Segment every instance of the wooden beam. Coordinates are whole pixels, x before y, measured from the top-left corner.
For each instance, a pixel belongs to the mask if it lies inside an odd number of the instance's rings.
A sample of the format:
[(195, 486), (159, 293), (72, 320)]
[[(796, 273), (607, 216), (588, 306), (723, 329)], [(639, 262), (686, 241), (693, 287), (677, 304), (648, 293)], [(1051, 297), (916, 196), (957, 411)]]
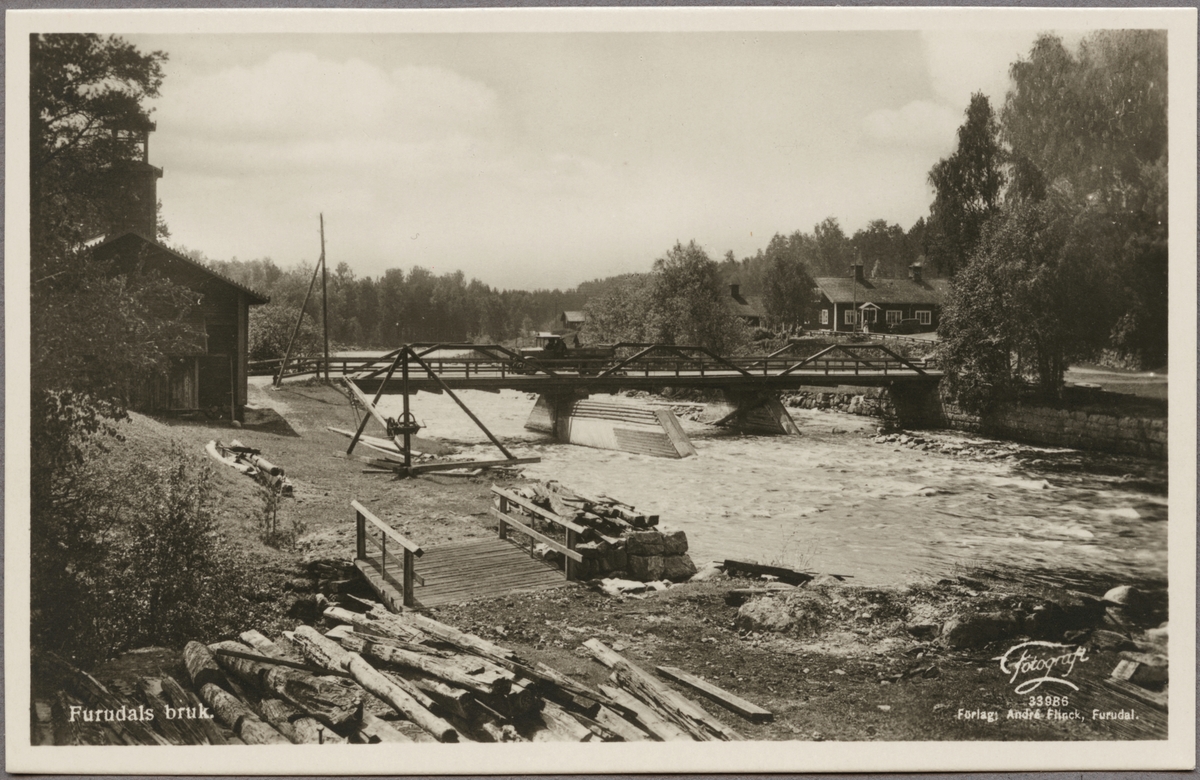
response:
[(568, 559), (578, 562), (582, 562), (583, 558), (581, 554), (521, 523), (491, 507), (490, 512), (500, 521), (545, 544), (552, 549), (562, 554)]
[(658, 674), (687, 686), (754, 723), (771, 722), (775, 718), (771, 712), (680, 669), (669, 666), (656, 666)]

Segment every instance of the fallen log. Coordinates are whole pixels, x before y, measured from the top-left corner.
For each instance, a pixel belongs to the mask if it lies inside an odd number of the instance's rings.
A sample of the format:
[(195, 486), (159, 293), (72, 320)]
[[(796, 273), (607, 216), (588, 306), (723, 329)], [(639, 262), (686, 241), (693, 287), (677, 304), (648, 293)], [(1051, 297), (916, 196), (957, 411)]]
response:
[(774, 576), (780, 581), (793, 585), (802, 585), (814, 579), (813, 575), (785, 568), (731, 560), (724, 560), (724, 571), (729, 575), (738, 574), (763, 575)]
[(362, 687), (390, 705), (440, 742), (458, 742), (458, 733), (452, 726), (430, 712), (405, 691), (390, 680), (355, 653), (348, 652), (336, 643), (323, 636), (310, 626), (301, 625), (293, 634), (293, 639), (310, 659), (325, 668), (349, 672)]
[(433, 655), (408, 651), (392, 645), (372, 641), (356, 634), (342, 638), (341, 645), (348, 650), (387, 663), (419, 671), (446, 682), (483, 694), (505, 694), (511, 689), (513, 674), (488, 663), (482, 659), (466, 659), (460, 656), (447, 658)]
[(650, 739), (650, 735), (630, 721), (607, 707), (601, 706), (593, 717), (594, 721), (620, 736), (622, 740), (627, 742), (646, 741)]
[(626, 709), (632, 712), (633, 716), (643, 729), (659, 741), (669, 742), (674, 741), (696, 741), (696, 738), (659, 714), (643, 702), (621, 689), (601, 684), (600, 689)]
[[(421, 632), (446, 643), (488, 658), (501, 658), (516, 659), (516, 653), (476, 636), (466, 633), (416, 612), (407, 612), (400, 616), (392, 616)], [(381, 604), (359, 600), (371, 605), (371, 614), (375, 616), (381, 613), (391, 615)]]
[(192, 745), (203, 744), (207, 742), (202, 732), (194, 726), (191, 719), (177, 719), (168, 717), (168, 704), (161, 697), (161, 685), (149, 678), (140, 678), (137, 682), (138, 691), (153, 711), (155, 727), (172, 745)]
[(594, 637), (583, 644), (597, 660), (613, 670), (622, 685), (667, 716), (687, 731), (701, 740), (735, 740), (741, 737), (705, 711), (697, 704), (677, 693), (629, 661)]
[(595, 736), (592, 731), (570, 715), (567, 711), (552, 702), (546, 702), (540, 714), (541, 719), (545, 727), (536, 731), (532, 738), (532, 742), (586, 742), (593, 741)]
[[(199, 709), (201, 703), (198, 698), (193, 692), (185, 690), (173, 677), (166, 676), (160, 681), (162, 694), (174, 708), (192, 707)], [(192, 722), (205, 736), (208, 744), (219, 745), (227, 745), (228, 741), (220, 728), (210, 719), (198, 719)]]
[(464, 718), (470, 718), (470, 708), (474, 700), (471, 692), (447, 684), (437, 679), (415, 675), (409, 682), (435, 701), (446, 711), (457, 717)]
[(210, 706), (217, 719), (229, 728), (245, 743), (251, 745), (276, 744), (288, 744), (287, 738), (252, 712), (247, 705), (224, 689), (213, 683), (205, 683), (199, 686), (200, 697)]
[[(323, 611), (325, 617), (350, 625), (365, 631), (391, 637), (408, 642), (417, 643), (424, 639), (424, 634), (410, 624), (381, 608), (381, 613), (374, 610), (367, 614), (359, 613), (336, 606), (330, 606)], [(374, 602), (370, 602), (359, 599), (372, 607), (379, 606)]]
[(274, 698), (282, 699), (301, 711), (332, 727), (337, 727), (347, 722), (359, 719), (363, 703), (356, 690), (336, 680), (292, 668), (300, 665), (283, 659), (258, 656), (254, 659), (248, 658), (250, 648), (233, 641), (224, 641), (211, 646), (219, 663), (237, 677)]
[[(52, 653), (37, 653), (33, 662), (47, 668), (49, 674), (47, 679), (60, 679), (70, 693), (79, 698), (88, 708), (118, 711), (124, 708), (139, 710), (136, 706), (115, 695), (94, 677)], [(170, 744), (169, 740), (141, 721), (135, 720), (119, 721), (103, 724), (114, 734), (115, 744)]]
[(358, 730), (364, 735), (369, 743), (413, 743), (415, 740), (397, 729), (393, 725), (370, 713), (364, 712), (363, 718)]
[(771, 712), (693, 675), (671, 666), (656, 666), (659, 674), (689, 687), (754, 723), (771, 722), (775, 718)]

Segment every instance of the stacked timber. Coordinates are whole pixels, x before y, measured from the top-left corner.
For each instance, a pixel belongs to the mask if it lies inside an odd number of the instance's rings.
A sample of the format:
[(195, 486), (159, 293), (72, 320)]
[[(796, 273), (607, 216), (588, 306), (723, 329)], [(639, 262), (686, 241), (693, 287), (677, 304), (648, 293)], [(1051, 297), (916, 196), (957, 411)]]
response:
[(591, 688), (542, 663), (416, 612), (397, 614), (374, 602), (347, 597), (347, 606), (327, 606), (320, 629), (303, 623), (273, 639), (254, 629), (212, 644), (188, 642), (170, 673), (149, 674), (108, 686), (51, 653), (34, 655), (40, 687), (55, 693), (34, 696), (32, 732), (35, 743), (76, 745), (321, 744), (420, 742), (645, 741), (672, 739), (732, 739), (738, 736), (686, 698), (610, 651), (597, 653), (595, 639), (587, 646), (614, 670), (612, 684)]
[(668, 580), (677, 582), (686, 580), (696, 573), (696, 568), (688, 553), (688, 541), (684, 531), (667, 531), (659, 526), (659, 515), (640, 512), (633, 506), (606, 496), (588, 496), (568, 488), (554, 480), (521, 488), (516, 492), (536, 505), (589, 530), (574, 548), (585, 557), (577, 572), (578, 578), (587, 579), (616, 577), (645, 582)]

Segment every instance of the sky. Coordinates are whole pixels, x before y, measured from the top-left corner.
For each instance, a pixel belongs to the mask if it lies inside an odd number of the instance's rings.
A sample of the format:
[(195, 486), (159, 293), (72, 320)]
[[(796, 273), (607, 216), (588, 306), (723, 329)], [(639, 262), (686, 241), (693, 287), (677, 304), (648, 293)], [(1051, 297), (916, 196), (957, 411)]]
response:
[(315, 260), (320, 250), (318, 215), (324, 213), (329, 267), (345, 261), (360, 277), (420, 264), (438, 274), (456, 270), (498, 288), (565, 288), (593, 278), (646, 270), (677, 241), (695, 240), (713, 257), (754, 255), (777, 232), (809, 231), (825, 217), (836, 217), (849, 236), (875, 218), (908, 227), (927, 211), (933, 195), (925, 179), (933, 163), (951, 153), (972, 91), (984, 91), (999, 110), (1006, 90), (1008, 65), (1028, 51), (1039, 30), (568, 33), (202, 34), (126, 35), (137, 46), (168, 53), (161, 97), (152, 103), (157, 129), (150, 142), (150, 161), (165, 170), (158, 189), (173, 245), (201, 251), (214, 260), (270, 258), (282, 267)]

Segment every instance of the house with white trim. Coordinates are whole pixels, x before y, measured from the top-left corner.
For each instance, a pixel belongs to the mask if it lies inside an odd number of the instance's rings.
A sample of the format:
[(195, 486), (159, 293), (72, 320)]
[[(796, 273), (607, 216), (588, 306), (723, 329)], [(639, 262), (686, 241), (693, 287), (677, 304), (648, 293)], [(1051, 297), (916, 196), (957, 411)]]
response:
[(942, 279), (924, 280), (920, 263), (911, 265), (907, 279), (865, 278), (862, 263), (851, 266), (851, 275), (844, 277), (819, 277), (815, 279), (817, 299), (816, 321), (808, 325), (815, 329), (845, 332), (867, 329), (876, 332), (888, 332), (906, 320), (915, 321), (915, 332), (929, 332), (937, 330), (942, 306), (949, 292), (949, 281)]

